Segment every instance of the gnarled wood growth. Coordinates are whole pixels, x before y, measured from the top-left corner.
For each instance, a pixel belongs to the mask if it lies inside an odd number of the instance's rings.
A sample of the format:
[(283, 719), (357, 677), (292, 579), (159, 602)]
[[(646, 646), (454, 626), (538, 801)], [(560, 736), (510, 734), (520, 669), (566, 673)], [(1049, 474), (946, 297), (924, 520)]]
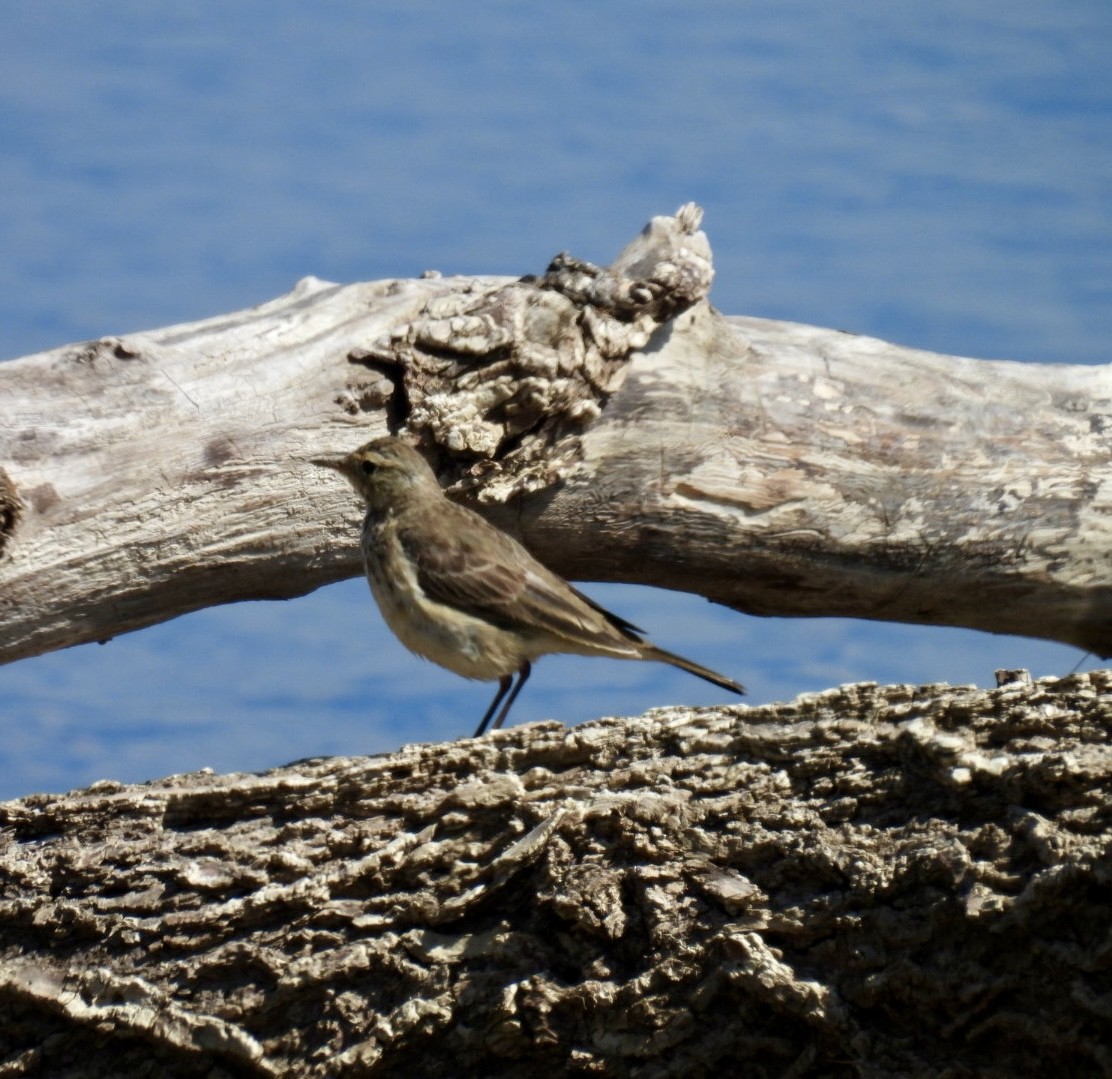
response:
[(669, 710), (567, 730), (555, 723), (513, 728), (476, 741), (410, 746), (388, 757), (306, 761), (259, 776), (186, 775), (132, 788), (105, 782), (85, 791), (0, 804), (0, 1069), (5, 1077), (350, 1077), (377, 1076), (695, 1075), (987, 1077), (1106, 1076), (1112, 1015), (1112, 743), (1112, 671), (1034, 683), (1014, 672), (1000, 689), (855, 685), (764, 708)]
[(698, 209), (686, 206), (673, 218), (657, 218), (607, 271), (563, 255), (538, 279), (435, 278), (341, 286), (306, 279), (290, 294), (258, 308), (184, 326), (108, 338), (0, 365), (0, 661), (113, 635), (204, 606), (246, 598), (289, 597), (358, 571), (357, 508), (348, 491), (297, 458), (352, 447), (393, 427), (421, 439), (461, 497), (473, 500), (565, 577), (646, 582), (689, 590), (743, 611), (790, 615), (837, 615), (957, 625), (1058, 639), (1105, 656), (1112, 654), (1112, 369), (978, 361), (929, 354), (847, 334), (755, 318), (724, 318), (706, 302), (713, 271)]

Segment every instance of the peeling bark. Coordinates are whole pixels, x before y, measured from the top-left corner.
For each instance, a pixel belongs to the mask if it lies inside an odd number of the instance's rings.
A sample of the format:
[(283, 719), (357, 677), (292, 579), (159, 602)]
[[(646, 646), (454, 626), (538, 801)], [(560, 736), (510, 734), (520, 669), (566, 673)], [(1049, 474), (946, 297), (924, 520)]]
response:
[(1107, 921), (1112, 898), (1112, 671), (1037, 681), (1012, 671), (999, 689), (854, 685), (762, 708), (659, 709), (637, 719), (609, 719), (570, 730), (548, 722), (449, 744), (409, 746), (388, 757), (305, 761), (261, 775), (185, 775), (138, 787), (105, 782), (81, 792), (0, 803), (0, 1073), (9, 1077), (418, 1076), (574, 1074), (935, 1077), (1098, 1076), (1112, 1072), (1112, 964)]
[(436, 278), (340, 286), (309, 279), (271, 304), (189, 325), (102, 339), (0, 365), (0, 662), (114, 635), (209, 605), (249, 598), (289, 598), (359, 571), (357, 506), (347, 490), (302, 460), (324, 452), (346, 451), (393, 428), (419, 440), (452, 490), (524, 540), (540, 559), (568, 578), (650, 583), (690, 591), (751, 614), (857, 617), (954, 625), (1055, 639), (1112, 656), (1112, 368), (979, 361), (935, 355), (829, 330), (750, 318), (724, 318), (705, 301), (714, 271), (698, 208), (684, 206), (675, 217), (655, 219), (608, 270), (560, 255), (543, 276), (518, 279)]

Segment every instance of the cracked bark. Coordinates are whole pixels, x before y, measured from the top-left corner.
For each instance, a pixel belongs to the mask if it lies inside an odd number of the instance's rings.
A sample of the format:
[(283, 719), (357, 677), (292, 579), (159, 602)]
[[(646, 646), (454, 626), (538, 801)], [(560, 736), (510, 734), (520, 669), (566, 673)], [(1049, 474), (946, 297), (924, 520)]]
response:
[(1107, 916), (1112, 897), (1112, 671), (1034, 682), (1012, 671), (998, 689), (855, 685), (764, 708), (670, 709), (568, 729), (548, 722), (445, 745), (411, 745), (388, 757), (304, 761), (263, 775), (184, 775), (139, 787), (105, 783), (67, 795), (0, 803), (0, 1071), (4, 1076), (101, 1077), (536, 1075), (538, 1067), (565, 1074), (933, 1077), (1098, 1076), (1112, 1073), (1112, 959)]
[(654, 221), (607, 270), (562, 254), (543, 275), (518, 279), (438, 278), (341, 286), (309, 279), (270, 304), (189, 325), (107, 338), (0, 365), (0, 662), (110, 636), (212, 604), (248, 598), (286, 598), (358, 572), (358, 509), (347, 491), (299, 459), (349, 449), (391, 428), (403, 429), (421, 442), (454, 492), (521, 537), (539, 558), (569, 578), (642, 582), (690, 591), (757, 615), (834, 615), (955, 625), (1056, 639), (1104, 656), (1112, 654), (1112, 368), (990, 362), (935, 355), (835, 331), (717, 313), (706, 301), (714, 269), (697, 207)]

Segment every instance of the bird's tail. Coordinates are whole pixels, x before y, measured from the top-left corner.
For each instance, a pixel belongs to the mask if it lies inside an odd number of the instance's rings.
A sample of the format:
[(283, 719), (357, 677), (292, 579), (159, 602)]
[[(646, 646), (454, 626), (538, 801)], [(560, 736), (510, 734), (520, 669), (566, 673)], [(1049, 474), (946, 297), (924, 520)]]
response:
[(745, 686), (708, 668), (651, 644), (646, 643), (640, 648), (641, 658), (667, 663), (690, 673), (722, 688), (741, 695), (746, 693)]

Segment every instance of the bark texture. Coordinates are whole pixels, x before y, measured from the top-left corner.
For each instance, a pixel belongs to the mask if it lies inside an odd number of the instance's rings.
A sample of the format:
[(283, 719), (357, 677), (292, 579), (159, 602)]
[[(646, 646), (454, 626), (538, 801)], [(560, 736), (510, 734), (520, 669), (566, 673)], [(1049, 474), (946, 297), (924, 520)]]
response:
[(100, 1077), (399, 1076), (507, 1075), (919, 1077), (1107, 1076), (1112, 1073), (1112, 743), (1112, 671), (1032, 682), (1013, 671), (998, 689), (853, 685), (769, 707), (655, 711), (637, 719), (606, 719), (570, 731), (550, 722), (450, 744), (409, 746), (388, 757), (305, 761), (262, 775), (185, 775), (134, 788), (106, 782), (62, 797), (38, 796), (0, 806), (0, 1076)]
[(525, 541), (539, 558), (568, 578), (649, 583), (696, 592), (740, 610), (759, 614), (834, 615), (955, 625), (1055, 639), (1112, 656), (1112, 367), (1017, 364), (939, 356), (835, 331), (752, 318), (724, 318), (705, 301), (714, 271), (697, 207), (655, 221), (605, 270), (561, 254), (543, 275), (518, 279), (437, 278), (340, 286), (310, 279), (270, 304), (189, 325), (104, 339), (0, 364), (0, 662), (135, 629), (203, 606), (249, 598), (287, 598), (358, 572), (358, 506), (345, 485), (302, 460), (324, 452), (346, 452), (390, 428), (419, 440), (454, 491)]

